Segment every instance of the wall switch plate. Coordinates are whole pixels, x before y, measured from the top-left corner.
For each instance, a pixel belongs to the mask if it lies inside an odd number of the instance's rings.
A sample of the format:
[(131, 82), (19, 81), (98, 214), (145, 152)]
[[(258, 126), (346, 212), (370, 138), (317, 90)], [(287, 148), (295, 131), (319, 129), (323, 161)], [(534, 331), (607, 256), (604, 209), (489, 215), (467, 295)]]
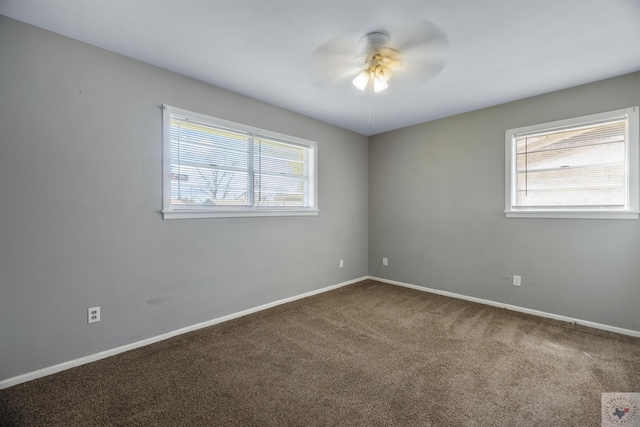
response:
[(344, 267), (344, 261), (342, 258), (339, 262), (339, 267), (342, 268)]
[(100, 317), (100, 308), (99, 306), (97, 307), (93, 307), (88, 309), (87, 313), (88, 317), (88, 323), (91, 323), (100, 322), (101, 318)]
[(382, 260), (382, 265), (384, 266), (388, 266), (388, 259), (387, 257), (383, 257)]
[(513, 286), (521, 286), (521, 276), (515, 275), (513, 277)]

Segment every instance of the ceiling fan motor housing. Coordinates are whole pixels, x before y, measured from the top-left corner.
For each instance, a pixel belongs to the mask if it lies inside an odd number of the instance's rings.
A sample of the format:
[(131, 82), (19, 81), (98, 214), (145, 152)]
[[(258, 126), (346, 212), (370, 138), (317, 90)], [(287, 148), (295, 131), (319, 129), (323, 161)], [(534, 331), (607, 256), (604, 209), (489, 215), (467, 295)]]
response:
[(390, 37), (387, 33), (380, 31), (375, 31), (367, 34), (361, 37), (358, 41), (358, 47), (361, 53), (365, 54), (375, 52), (384, 47), (388, 45), (390, 41)]
[(388, 81), (391, 76), (391, 72), (400, 68), (401, 64), (399, 54), (394, 50), (387, 47), (390, 42), (390, 37), (388, 33), (381, 31), (373, 31), (361, 37), (358, 42), (358, 47), (364, 58), (365, 65), (369, 72), (384, 81)]

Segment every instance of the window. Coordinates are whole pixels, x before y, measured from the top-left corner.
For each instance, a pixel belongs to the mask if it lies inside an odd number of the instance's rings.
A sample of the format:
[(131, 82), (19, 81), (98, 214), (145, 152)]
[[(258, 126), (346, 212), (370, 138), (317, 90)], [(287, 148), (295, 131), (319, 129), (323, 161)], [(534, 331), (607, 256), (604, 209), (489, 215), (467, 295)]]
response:
[(272, 216), (317, 215), (317, 144), (311, 141), (257, 129), (165, 105), (163, 109), (163, 144), (164, 148), (163, 195), (163, 213), (165, 219), (252, 216)]
[(513, 129), (506, 131), (506, 206), (505, 213), (507, 217), (568, 218), (611, 218), (638, 219), (638, 213), (639, 162), (638, 107), (624, 109), (571, 119)]

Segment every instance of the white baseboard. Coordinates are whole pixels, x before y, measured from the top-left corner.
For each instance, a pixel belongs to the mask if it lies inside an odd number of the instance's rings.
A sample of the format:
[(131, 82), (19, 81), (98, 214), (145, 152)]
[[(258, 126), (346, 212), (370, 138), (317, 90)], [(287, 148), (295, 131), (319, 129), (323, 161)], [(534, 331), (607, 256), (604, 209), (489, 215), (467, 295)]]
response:
[(276, 301), (238, 312), (176, 330), (122, 346), (44, 368), (0, 381), (0, 390), (6, 388), (79, 366), (96, 361), (128, 351), (158, 342), (179, 335), (207, 327), (287, 303), (300, 299), (329, 291), (368, 279), (366, 276), (295, 296)]
[(558, 320), (598, 329), (636, 337), (640, 337), (640, 331), (633, 330), (612, 326), (565, 316), (531, 309), (479, 298), (467, 296), (451, 292), (424, 287), (377, 277), (369, 276), (366, 278), (385, 283), (409, 288), (417, 290), (431, 293), (455, 298), (506, 309), (547, 318)]

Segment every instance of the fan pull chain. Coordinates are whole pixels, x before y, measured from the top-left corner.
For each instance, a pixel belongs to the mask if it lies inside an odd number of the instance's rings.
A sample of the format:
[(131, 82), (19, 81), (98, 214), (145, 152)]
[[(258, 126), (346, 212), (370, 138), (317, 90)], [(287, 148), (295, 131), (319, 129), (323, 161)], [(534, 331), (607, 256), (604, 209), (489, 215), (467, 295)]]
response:
[(373, 126), (375, 125), (375, 113), (374, 109), (375, 105), (374, 98), (374, 94), (373, 81), (370, 80), (369, 85), (368, 83), (369, 93), (369, 114), (368, 125)]

